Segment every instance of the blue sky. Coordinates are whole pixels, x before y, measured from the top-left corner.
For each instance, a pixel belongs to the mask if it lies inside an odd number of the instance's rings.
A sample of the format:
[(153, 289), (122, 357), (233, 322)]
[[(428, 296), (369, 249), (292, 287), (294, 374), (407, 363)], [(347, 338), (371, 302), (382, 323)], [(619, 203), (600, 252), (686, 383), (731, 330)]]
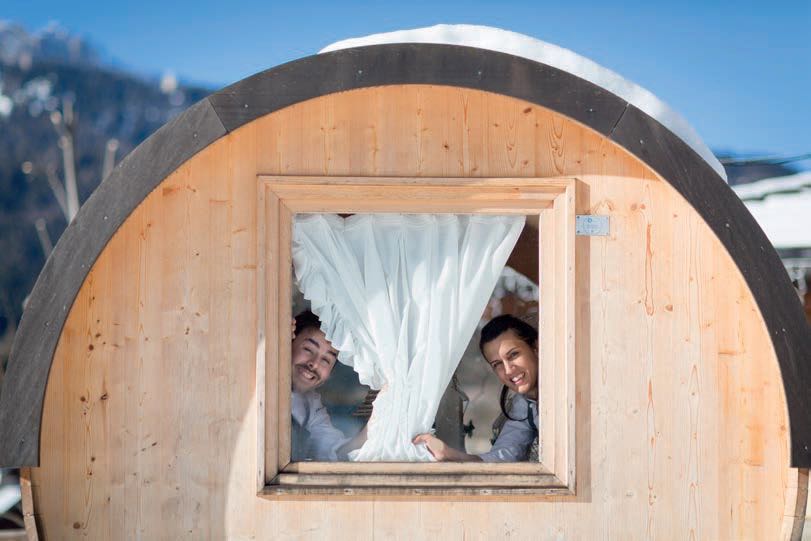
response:
[(215, 89), (277, 64), (312, 54), (322, 47), (337, 40), (372, 33), (444, 23), (485, 24), (520, 32), (567, 48), (588, 57), (652, 91), (686, 117), (713, 150), (789, 155), (811, 152), (811, 0), (776, 2), (653, 2), (610, 2), (444, 1), (363, 2), (359, 1), (246, 2), (143, 0), (138, 3), (4, 0), (0, 8), (0, 18), (15, 21), (34, 31), (53, 20), (91, 40), (120, 63), (145, 74), (158, 74), (170, 68), (184, 80), (202, 82)]

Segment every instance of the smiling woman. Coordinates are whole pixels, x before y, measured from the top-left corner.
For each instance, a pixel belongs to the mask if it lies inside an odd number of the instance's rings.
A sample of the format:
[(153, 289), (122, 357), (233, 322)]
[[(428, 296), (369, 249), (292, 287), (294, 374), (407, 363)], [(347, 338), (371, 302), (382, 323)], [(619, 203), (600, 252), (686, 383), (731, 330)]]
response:
[(505, 388), (534, 400), (538, 400), (538, 332), (528, 324), (509, 315), (505, 315), (492, 319), (482, 331), (480, 346), (483, 356)]
[(492, 449), (485, 453), (473, 454), (454, 448), (429, 432), (415, 437), (414, 442), (424, 444), (435, 459), (441, 461), (478, 462), (510, 462), (538, 460), (539, 438), (539, 383), (538, 332), (527, 323), (511, 315), (501, 315), (490, 321), (482, 330), (479, 345), (483, 357), (503, 386), (499, 400), (501, 415), (494, 425), (495, 434)]

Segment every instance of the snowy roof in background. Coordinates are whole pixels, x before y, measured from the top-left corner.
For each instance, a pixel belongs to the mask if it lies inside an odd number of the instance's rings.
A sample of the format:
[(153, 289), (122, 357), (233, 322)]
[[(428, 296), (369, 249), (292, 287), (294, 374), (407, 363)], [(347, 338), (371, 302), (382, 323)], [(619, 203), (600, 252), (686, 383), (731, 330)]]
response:
[(803, 172), (794, 175), (765, 179), (752, 183), (735, 186), (732, 188), (742, 200), (762, 228), (773, 245), (778, 249), (811, 247), (811, 172)]
[(406, 43), (426, 43), (459, 45), (492, 50), (522, 57), (554, 67), (586, 80), (607, 90), (633, 105), (655, 119), (685, 142), (699, 155), (726, 181), (727, 177), (724, 168), (685, 119), (650, 92), (610, 70), (567, 49), (521, 34), (491, 27), (472, 25), (443, 25), (377, 34), (344, 40), (331, 44), (318, 52), (323, 53), (342, 49), (379, 44)]

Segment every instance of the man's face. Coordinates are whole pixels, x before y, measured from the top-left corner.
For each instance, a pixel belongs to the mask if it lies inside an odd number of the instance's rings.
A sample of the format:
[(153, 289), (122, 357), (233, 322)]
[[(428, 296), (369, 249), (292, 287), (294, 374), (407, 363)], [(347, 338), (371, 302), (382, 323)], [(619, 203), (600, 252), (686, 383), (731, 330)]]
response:
[(327, 380), (337, 360), (337, 351), (326, 338), (322, 331), (313, 327), (297, 332), (292, 344), (292, 372), (291, 377), (293, 390), (302, 393), (316, 388)]

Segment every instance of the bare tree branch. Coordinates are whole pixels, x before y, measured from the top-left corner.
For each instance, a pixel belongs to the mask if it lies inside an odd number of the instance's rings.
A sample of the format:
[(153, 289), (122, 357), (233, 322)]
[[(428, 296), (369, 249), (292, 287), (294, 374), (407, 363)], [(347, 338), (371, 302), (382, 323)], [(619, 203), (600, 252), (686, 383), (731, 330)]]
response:
[(111, 173), (115, 165), (116, 153), (119, 147), (119, 142), (116, 138), (112, 138), (107, 141), (104, 158), (102, 172), (102, 181), (104, 181)]
[(74, 140), (75, 125), (72, 98), (63, 98), (61, 113), (55, 111), (50, 117), (59, 135), (59, 146), (62, 151), (63, 161), (66, 206), (68, 222), (72, 221), (78, 211), (79, 207), (75, 163)]
[(48, 233), (46, 221), (42, 218), (38, 218), (35, 222), (35, 225), (40, 244), (46, 259), (48, 258), (53, 250), (53, 244)]
[(48, 167), (46, 172), (48, 183), (67, 221), (70, 222), (70, 217), (67, 205), (66, 195), (64, 187), (59, 180), (53, 167)]

